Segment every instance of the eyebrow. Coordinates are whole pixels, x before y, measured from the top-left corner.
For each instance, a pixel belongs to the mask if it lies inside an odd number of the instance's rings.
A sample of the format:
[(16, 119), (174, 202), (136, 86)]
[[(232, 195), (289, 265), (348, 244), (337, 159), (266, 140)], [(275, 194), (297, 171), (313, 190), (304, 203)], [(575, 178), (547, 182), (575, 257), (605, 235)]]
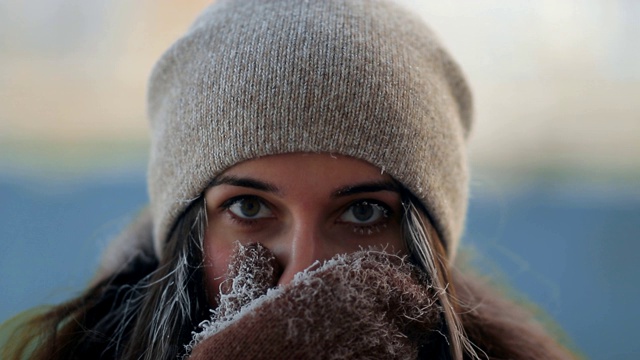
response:
[(232, 176), (219, 176), (212, 181), (208, 186), (211, 187), (222, 185), (229, 185), (241, 187), (251, 188), (257, 190), (274, 193), (280, 193), (280, 189), (279, 189), (274, 185), (266, 182), (251, 178), (243, 178)]
[[(377, 182), (367, 182), (343, 187), (336, 190), (331, 194), (331, 197), (336, 198), (349, 196), (358, 194), (385, 191), (390, 191), (400, 193), (400, 188), (395, 182), (389, 181), (379, 181)], [(213, 187), (221, 185), (227, 185), (250, 188), (256, 190), (274, 193), (281, 194), (281, 190), (276, 186), (270, 183), (255, 179), (246, 177), (224, 176), (219, 176), (212, 181), (209, 185), (209, 187)]]
[(377, 192), (384, 191), (391, 191), (399, 193), (400, 189), (398, 185), (394, 182), (388, 181), (380, 181), (378, 182), (370, 182), (347, 186), (339, 189), (333, 192), (332, 196), (333, 198), (348, 196), (363, 193)]

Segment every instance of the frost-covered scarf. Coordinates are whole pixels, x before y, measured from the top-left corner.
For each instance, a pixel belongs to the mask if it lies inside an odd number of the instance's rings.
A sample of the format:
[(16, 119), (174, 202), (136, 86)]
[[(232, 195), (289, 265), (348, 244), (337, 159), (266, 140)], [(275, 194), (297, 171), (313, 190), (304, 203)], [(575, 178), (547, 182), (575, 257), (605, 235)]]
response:
[(192, 359), (341, 359), (349, 358), (368, 359), (416, 359), (421, 348), (434, 336), (439, 337), (440, 309), (435, 300), (435, 292), (423, 275), (403, 258), (378, 251), (362, 251), (346, 255), (339, 255), (311, 270), (299, 273), (290, 284), (276, 288), (279, 267), (273, 255), (263, 246), (257, 244), (248, 246), (239, 246), (229, 267), (228, 278), (222, 285), (217, 307), (212, 313), (211, 320), (201, 323), (202, 331), (195, 333), (189, 348)]

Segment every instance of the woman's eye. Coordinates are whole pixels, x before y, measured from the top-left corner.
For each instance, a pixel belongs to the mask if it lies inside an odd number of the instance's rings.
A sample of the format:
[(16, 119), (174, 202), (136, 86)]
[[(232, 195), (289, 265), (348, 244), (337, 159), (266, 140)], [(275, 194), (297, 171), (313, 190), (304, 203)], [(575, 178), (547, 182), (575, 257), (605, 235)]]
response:
[(230, 205), (228, 205), (228, 210), (235, 215), (241, 218), (246, 219), (251, 219), (266, 218), (274, 216), (272, 212), (261, 200), (256, 197), (244, 197), (233, 199)]
[(367, 201), (361, 201), (351, 205), (340, 217), (340, 221), (358, 224), (369, 224), (374, 223), (387, 216), (387, 212), (386, 208), (379, 204)]

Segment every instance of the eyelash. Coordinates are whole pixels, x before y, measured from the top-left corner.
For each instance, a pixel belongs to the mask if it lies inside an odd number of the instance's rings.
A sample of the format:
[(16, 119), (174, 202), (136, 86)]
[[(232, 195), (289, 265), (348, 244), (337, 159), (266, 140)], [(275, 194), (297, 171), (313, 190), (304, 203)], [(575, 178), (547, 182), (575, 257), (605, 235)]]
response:
[(251, 226), (256, 224), (260, 220), (264, 220), (263, 218), (259, 218), (253, 219), (240, 217), (234, 214), (229, 210), (232, 206), (241, 201), (254, 199), (260, 202), (264, 206), (268, 207), (264, 201), (260, 197), (252, 195), (239, 195), (241, 196), (236, 196), (225, 201), (219, 207), (224, 211), (228, 213), (232, 221), (244, 226)]
[(375, 206), (380, 207), (383, 212), (382, 216), (379, 220), (374, 223), (370, 224), (357, 224), (346, 222), (339, 223), (347, 226), (351, 226), (353, 232), (362, 235), (366, 235), (368, 236), (382, 231), (381, 228), (386, 228), (388, 219), (392, 216), (392, 211), (390, 207), (384, 203), (377, 200), (369, 199), (359, 199), (347, 205), (342, 213), (346, 212), (352, 207), (358, 204), (367, 203)]
[[(386, 204), (377, 200), (369, 199), (359, 199), (350, 203), (343, 208), (341, 214), (343, 214), (352, 207), (359, 204), (366, 203), (382, 208), (383, 214), (379, 220), (371, 224), (357, 224), (349, 222), (344, 222), (336, 221), (337, 224), (351, 227), (353, 232), (360, 235), (370, 235), (381, 232), (381, 228), (387, 228), (387, 221), (392, 215), (392, 209)], [(252, 219), (239, 217), (229, 210), (235, 204), (244, 200), (258, 200), (263, 206), (270, 207), (259, 196), (249, 195), (240, 195), (229, 199), (223, 202), (220, 206), (221, 209), (229, 214), (231, 220), (241, 225), (249, 227), (257, 224), (259, 220), (266, 220), (263, 218)]]

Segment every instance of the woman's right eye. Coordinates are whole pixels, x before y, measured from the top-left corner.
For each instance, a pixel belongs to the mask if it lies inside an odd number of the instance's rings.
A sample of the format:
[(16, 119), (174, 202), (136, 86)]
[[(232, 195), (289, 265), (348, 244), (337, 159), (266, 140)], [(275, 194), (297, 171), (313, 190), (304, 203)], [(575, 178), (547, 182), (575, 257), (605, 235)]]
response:
[(229, 210), (234, 215), (243, 219), (252, 219), (269, 218), (273, 216), (273, 213), (265, 203), (257, 197), (253, 196), (243, 196), (231, 199), (224, 203), (223, 207)]

